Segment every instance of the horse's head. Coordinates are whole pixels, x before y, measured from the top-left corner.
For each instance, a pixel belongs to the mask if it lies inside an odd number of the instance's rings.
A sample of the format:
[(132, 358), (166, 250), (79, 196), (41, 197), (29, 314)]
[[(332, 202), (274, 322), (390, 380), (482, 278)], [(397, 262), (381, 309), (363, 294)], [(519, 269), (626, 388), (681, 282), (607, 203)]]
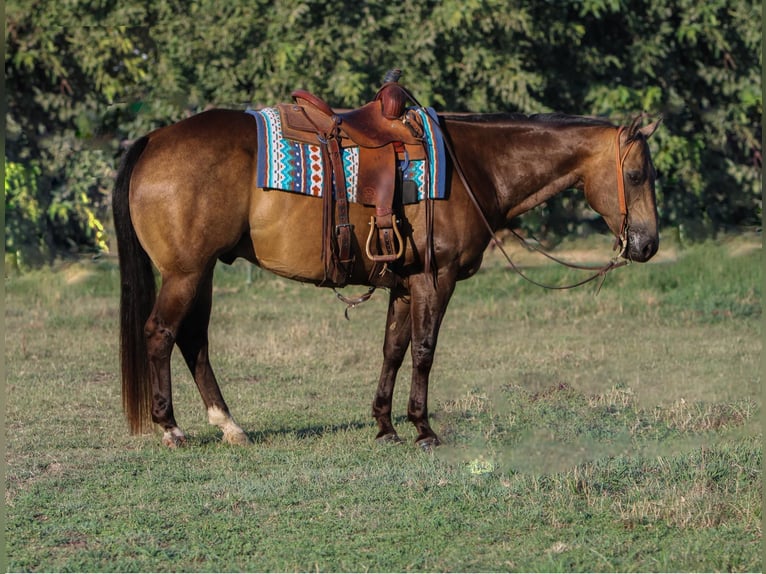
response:
[(647, 140), (659, 126), (661, 119), (641, 127), (642, 114), (635, 119), (628, 128), (618, 128), (616, 132), (608, 130), (610, 141), (604, 145), (604, 151), (592, 165), (592, 169), (584, 176), (584, 191), (589, 204), (602, 216), (617, 239), (622, 256), (633, 261), (644, 262), (650, 259), (657, 251), (659, 243), (658, 218), (655, 194), (655, 171), (651, 158)]

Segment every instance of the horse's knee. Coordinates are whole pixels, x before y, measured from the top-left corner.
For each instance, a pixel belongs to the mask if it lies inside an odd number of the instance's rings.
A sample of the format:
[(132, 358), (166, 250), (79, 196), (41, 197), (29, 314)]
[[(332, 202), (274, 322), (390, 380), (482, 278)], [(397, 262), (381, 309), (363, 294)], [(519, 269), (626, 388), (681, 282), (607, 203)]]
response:
[(412, 354), (413, 367), (418, 370), (429, 372), (433, 364), (434, 358), (434, 347), (431, 345), (426, 345), (422, 344), (420, 345), (413, 345)]

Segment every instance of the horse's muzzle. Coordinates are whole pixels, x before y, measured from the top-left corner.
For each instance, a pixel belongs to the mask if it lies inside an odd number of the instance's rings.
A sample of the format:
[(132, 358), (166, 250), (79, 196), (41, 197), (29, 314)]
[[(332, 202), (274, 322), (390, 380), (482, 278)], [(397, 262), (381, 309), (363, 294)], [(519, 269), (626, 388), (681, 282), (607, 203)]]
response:
[(625, 253), (625, 257), (629, 260), (637, 262), (645, 262), (652, 258), (657, 252), (659, 244), (659, 237), (655, 234), (651, 234), (638, 230), (630, 229), (628, 233), (628, 247)]

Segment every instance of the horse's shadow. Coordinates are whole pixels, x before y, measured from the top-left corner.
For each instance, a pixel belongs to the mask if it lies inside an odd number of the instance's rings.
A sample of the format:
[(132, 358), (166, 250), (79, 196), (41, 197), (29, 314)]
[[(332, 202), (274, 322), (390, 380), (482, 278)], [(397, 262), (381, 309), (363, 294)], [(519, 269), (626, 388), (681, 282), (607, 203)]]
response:
[[(301, 428), (284, 427), (276, 429), (269, 429), (245, 432), (251, 443), (255, 445), (264, 444), (274, 437), (293, 436), (300, 440), (320, 438), (326, 435), (332, 435), (342, 432), (366, 429), (370, 430), (373, 437), (376, 426), (374, 422), (357, 420), (348, 422), (329, 425), (313, 425)], [(223, 433), (218, 430), (190, 437), (190, 442), (202, 446), (210, 445), (222, 442)], [(394, 418), (394, 424), (399, 425), (407, 421), (407, 416), (401, 415)]]

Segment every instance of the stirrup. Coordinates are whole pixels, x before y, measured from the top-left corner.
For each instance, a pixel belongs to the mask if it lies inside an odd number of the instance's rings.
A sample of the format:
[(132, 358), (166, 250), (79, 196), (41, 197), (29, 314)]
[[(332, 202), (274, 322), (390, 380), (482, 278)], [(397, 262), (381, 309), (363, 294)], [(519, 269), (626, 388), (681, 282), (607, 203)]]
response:
[(377, 263), (385, 263), (392, 262), (398, 259), (403, 255), (404, 249), (404, 242), (398, 228), (396, 217), (392, 217), (392, 227), (396, 240), (398, 243), (398, 251), (394, 254), (385, 254), (377, 255), (372, 253), (371, 248), (373, 236), (378, 228), (375, 216), (371, 216), (370, 223), (370, 231), (366, 243), (366, 254), (369, 259)]

